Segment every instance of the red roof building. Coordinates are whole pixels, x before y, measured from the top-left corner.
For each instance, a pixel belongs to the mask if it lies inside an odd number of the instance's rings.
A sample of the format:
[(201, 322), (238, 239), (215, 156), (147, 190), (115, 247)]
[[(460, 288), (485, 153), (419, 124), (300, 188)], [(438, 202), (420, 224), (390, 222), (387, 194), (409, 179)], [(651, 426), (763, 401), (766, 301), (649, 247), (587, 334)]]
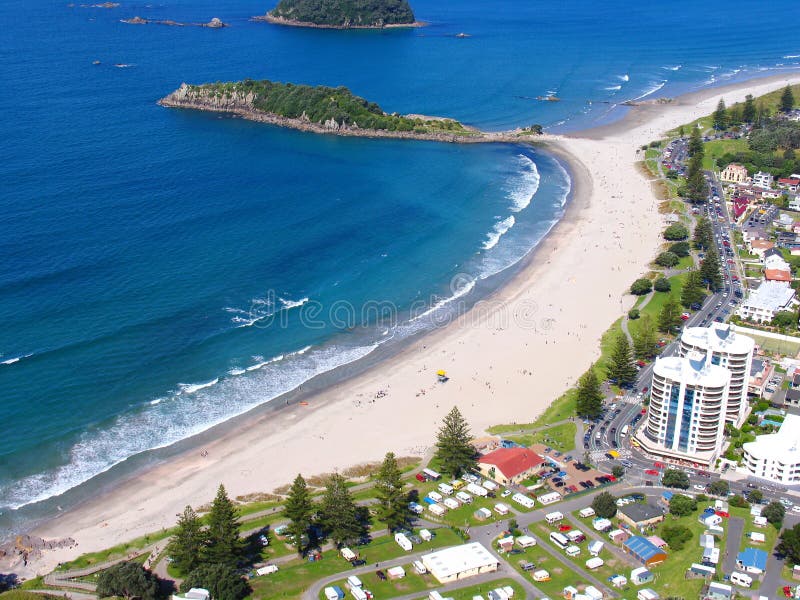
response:
[(800, 179), (796, 178), (779, 178), (778, 181), (778, 187), (783, 188), (789, 189), (790, 191), (797, 192), (800, 185)]
[(792, 280), (791, 273), (787, 271), (778, 269), (765, 269), (765, 279), (768, 281), (776, 281), (791, 282)]
[(500, 448), (481, 457), (478, 461), (478, 468), (483, 475), (501, 484), (518, 483), (537, 473), (545, 462), (541, 456), (527, 448), (515, 447), (511, 448)]

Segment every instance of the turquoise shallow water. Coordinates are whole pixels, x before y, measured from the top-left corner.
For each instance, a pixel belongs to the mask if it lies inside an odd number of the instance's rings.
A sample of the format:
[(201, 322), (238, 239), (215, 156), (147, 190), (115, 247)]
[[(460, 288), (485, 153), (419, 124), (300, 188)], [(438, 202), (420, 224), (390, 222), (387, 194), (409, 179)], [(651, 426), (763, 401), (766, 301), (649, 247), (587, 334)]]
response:
[[(12, 0), (0, 6), (0, 17), (12, 23), (0, 48), (5, 83), (0, 144), (0, 398), (0, 526), (8, 530), (72, 501), (58, 495), (150, 449), (167, 446), (265, 402), (313, 376), (386, 348), (437, 323), (456, 305), (452, 296), (467, 300), (497, 287), (505, 270), (524, 256), (561, 216), (570, 178), (558, 160), (530, 147), (472, 146), (319, 137), (211, 115), (162, 109), (154, 102), (180, 84), (251, 77), (346, 86), (389, 110), (451, 116), (491, 130), (539, 122), (555, 130), (581, 128), (619, 117), (618, 102), (647, 95), (665, 95), (797, 66), (800, 44), (770, 33), (781, 28), (793, 3), (672, 3), (669, 7), (590, 3), (496, 2), (488, 15), (485, 2), (414, 2), (416, 13), (431, 25), (415, 30), (337, 32), (276, 27), (247, 20), (270, 7), (253, 1), (180, 0), (103, 9)], [(118, 20), (136, 15), (199, 23), (217, 15), (232, 26), (224, 30), (126, 25)], [(562, 102), (542, 104), (535, 96), (557, 94)], [(724, 7), (725, 25), (715, 17)], [(747, 29), (747, 39), (730, 33)]]

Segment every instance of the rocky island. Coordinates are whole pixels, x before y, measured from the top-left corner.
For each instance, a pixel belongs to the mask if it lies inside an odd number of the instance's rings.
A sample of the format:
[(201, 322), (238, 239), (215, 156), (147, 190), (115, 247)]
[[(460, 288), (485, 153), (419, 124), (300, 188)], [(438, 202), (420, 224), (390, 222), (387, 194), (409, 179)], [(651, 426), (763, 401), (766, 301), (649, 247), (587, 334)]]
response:
[(387, 114), (376, 104), (355, 95), (346, 87), (311, 86), (250, 79), (241, 82), (219, 83), (196, 85), (183, 84), (175, 91), (159, 101), (161, 106), (227, 113), (248, 119), (311, 132), (349, 136), (421, 139), (452, 142), (497, 141), (496, 134), (487, 134), (466, 126), (452, 119), (414, 115)]
[(416, 19), (411, 8), (406, 0), (280, 0), (276, 7), (264, 16), (254, 18), (278, 24), (294, 26), (339, 29), (362, 28), (376, 29), (392, 27), (412, 27), (421, 25)]

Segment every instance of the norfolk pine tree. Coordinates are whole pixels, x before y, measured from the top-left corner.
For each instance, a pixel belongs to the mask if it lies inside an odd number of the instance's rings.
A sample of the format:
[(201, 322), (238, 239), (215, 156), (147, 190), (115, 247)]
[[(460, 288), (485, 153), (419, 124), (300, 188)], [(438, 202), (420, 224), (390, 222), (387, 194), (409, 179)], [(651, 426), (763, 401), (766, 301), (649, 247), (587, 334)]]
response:
[(197, 568), (201, 562), (203, 549), (206, 539), (200, 519), (191, 506), (187, 505), (182, 514), (178, 515), (176, 530), (168, 546), (168, 552), (172, 559), (173, 563), (181, 573), (187, 574)]
[(593, 419), (598, 417), (602, 411), (602, 404), (604, 396), (600, 387), (600, 383), (593, 368), (591, 368), (580, 378), (577, 391), (576, 400), (576, 412), (578, 416)]
[(745, 100), (742, 112), (742, 120), (746, 123), (754, 123), (756, 116), (756, 110), (752, 94), (747, 94)]
[(718, 103), (717, 107), (713, 115), (713, 125), (714, 129), (719, 130), (723, 130), (727, 128), (727, 121), (726, 106), (724, 101), (725, 100), (721, 98)]
[(453, 408), (444, 418), (443, 423), (437, 435), (435, 458), (439, 463), (443, 471), (455, 477), (459, 477), (462, 473), (471, 469), (476, 465), (475, 450), (471, 443), (472, 436), (467, 423), (457, 407)]
[(358, 509), (347, 486), (344, 478), (340, 474), (336, 473), (328, 480), (321, 504), (320, 515), (320, 520), (324, 530), (332, 542), (338, 546), (348, 545), (357, 541), (366, 533), (364, 524), (360, 522)]
[(621, 386), (628, 385), (636, 379), (637, 370), (634, 365), (631, 349), (627, 337), (624, 333), (620, 333), (617, 337), (614, 344), (607, 368), (607, 376), (609, 380), (614, 381)]
[(786, 113), (791, 112), (793, 108), (794, 104), (794, 98), (791, 86), (787, 84), (782, 93), (780, 100), (780, 111)]
[(386, 454), (376, 478), (375, 489), (378, 502), (377, 509), (377, 519), (385, 523), (390, 530), (394, 530), (406, 525), (410, 517), (407, 498), (403, 488), (402, 476), (394, 454), (390, 452)]
[(312, 542), (309, 536), (315, 507), (305, 481), (301, 474), (298, 474), (293, 482), (288, 494), (284, 509), (284, 513), (290, 521), (287, 528), (289, 535), (293, 536), (299, 554), (305, 554)]
[(228, 496), (224, 486), (220, 484), (208, 516), (207, 543), (204, 554), (203, 562), (209, 564), (224, 564), (236, 566), (244, 551), (244, 543), (239, 534), (239, 528), (238, 511)]

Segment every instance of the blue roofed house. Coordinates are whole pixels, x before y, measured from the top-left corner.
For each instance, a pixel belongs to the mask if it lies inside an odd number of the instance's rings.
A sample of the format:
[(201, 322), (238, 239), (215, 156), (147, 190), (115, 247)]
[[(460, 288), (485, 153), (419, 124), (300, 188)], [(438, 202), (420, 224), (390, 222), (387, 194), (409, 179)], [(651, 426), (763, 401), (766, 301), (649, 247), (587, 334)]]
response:
[(749, 547), (737, 555), (736, 563), (738, 567), (748, 573), (759, 574), (765, 572), (768, 556), (767, 551)]
[(646, 538), (641, 536), (634, 536), (623, 542), (623, 551), (633, 557), (646, 566), (651, 566), (665, 561), (667, 557), (665, 552)]

